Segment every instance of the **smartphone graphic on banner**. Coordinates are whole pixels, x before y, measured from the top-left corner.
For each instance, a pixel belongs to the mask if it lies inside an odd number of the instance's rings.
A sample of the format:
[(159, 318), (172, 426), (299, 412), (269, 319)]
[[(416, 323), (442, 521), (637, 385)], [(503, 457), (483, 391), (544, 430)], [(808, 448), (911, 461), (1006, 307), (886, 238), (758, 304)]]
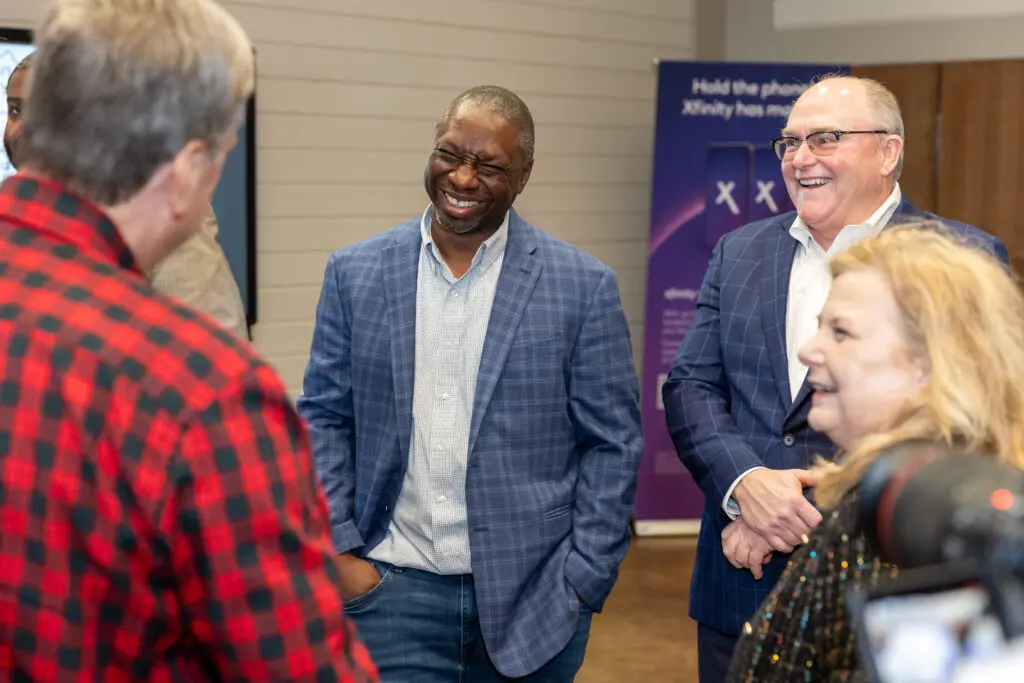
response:
[(751, 143), (736, 142), (732, 143), (713, 143), (709, 145), (706, 156), (705, 175), (705, 239), (708, 246), (713, 248), (724, 234), (749, 222), (750, 189), (753, 184), (754, 147)]
[(755, 154), (753, 181), (750, 187), (749, 198), (749, 221), (755, 221), (788, 212), (794, 210), (783, 180), (781, 169), (781, 163), (772, 148), (769, 146), (756, 149)]

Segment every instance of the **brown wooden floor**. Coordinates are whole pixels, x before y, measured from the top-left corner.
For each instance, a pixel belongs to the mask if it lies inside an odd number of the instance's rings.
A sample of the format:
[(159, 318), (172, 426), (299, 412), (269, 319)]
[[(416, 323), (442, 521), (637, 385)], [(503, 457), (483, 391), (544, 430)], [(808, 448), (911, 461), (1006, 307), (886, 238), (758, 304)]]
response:
[(620, 576), (602, 614), (595, 616), (585, 661), (575, 683), (679, 683), (697, 681), (696, 640), (696, 625), (687, 615), (689, 587), (696, 544), (696, 539), (668, 538), (635, 539), (620, 570)]

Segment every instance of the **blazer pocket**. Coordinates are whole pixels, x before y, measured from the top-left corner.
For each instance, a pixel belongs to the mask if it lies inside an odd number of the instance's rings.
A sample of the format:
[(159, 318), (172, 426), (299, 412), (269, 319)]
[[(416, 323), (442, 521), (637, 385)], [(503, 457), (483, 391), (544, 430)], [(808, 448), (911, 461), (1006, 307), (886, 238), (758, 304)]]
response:
[(561, 336), (542, 336), (528, 335), (526, 336), (517, 336), (511, 345), (507, 362), (514, 363), (524, 363), (532, 367), (539, 367), (553, 370), (555, 366), (560, 366), (565, 360), (565, 342)]
[(549, 346), (559, 344), (563, 342), (563, 336), (557, 333), (551, 334), (529, 332), (515, 336), (512, 344), (512, 348), (537, 346)]
[(545, 512), (543, 516), (546, 519), (556, 519), (565, 516), (572, 512), (575, 503), (570, 502), (569, 504), (561, 505), (551, 510)]

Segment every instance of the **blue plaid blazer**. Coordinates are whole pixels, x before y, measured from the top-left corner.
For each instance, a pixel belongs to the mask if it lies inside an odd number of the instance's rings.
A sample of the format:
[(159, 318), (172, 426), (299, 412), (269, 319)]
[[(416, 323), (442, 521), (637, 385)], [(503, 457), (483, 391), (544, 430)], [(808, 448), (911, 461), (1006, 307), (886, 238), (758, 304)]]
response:
[[(662, 391), (667, 421), (677, 452), (706, 496), (690, 593), (689, 613), (696, 621), (729, 634), (738, 634), (744, 622), (755, 614), (788, 562), (788, 556), (776, 553), (759, 582), (748, 571), (733, 568), (722, 553), (721, 534), (729, 520), (720, 508), (727, 490), (741, 473), (759, 464), (775, 469), (808, 468), (818, 454), (828, 458), (835, 450), (828, 437), (813, 431), (807, 423), (811, 390), (805, 381), (794, 402), (790, 389), (785, 335), (789, 275), (798, 242), (788, 233), (797, 213), (792, 212), (746, 225), (724, 236), (715, 248), (698, 298), (696, 315), (675, 358)], [(952, 233), (995, 253), (1005, 264), (1009, 261), (1003, 242), (971, 226), (920, 211), (904, 198), (888, 225), (924, 220), (942, 221)]]
[[(471, 423), (466, 491), (472, 565), (483, 636), (495, 667), (505, 676), (523, 676), (539, 668), (567, 644), (576, 627), (580, 599), (599, 612), (612, 587), (629, 541), (629, 524), (642, 446), (638, 383), (615, 274), (598, 260), (528, 224), (513, 211), (509, 218), (507, 246), (483, 349)], [(326, 270), (300, 408), (309, 424), (317, 468), (329, 504), (336, 550), (363, 555), (384, 539), (403, 480), (410, 448), (415, 360), (416, 288), (421, 239), (418, 218), (331, 256)]]

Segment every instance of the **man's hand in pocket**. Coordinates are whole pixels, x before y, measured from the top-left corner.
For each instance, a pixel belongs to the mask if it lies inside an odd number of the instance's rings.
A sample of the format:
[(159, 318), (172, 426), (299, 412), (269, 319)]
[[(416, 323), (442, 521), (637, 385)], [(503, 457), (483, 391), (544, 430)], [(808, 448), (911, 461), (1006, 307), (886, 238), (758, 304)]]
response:
[(369, 562), (358, 557), (351, 553), (345, 553), (338, 556), (338, 561), (341, 577), (342, 600), (349, 601), (367, 593), (379, 584), (381, 577), (376, 568)]

